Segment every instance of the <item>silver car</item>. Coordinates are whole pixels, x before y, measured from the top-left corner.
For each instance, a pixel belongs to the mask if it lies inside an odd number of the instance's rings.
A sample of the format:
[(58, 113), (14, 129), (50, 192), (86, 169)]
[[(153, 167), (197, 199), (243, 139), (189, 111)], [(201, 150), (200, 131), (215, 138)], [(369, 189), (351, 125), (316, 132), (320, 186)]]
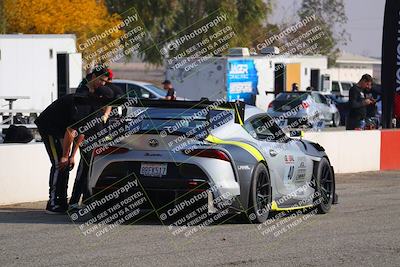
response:
[(303, 127), (322, 128), (327, 125), (335, 127), (340, 126), (340, 114), (334, 103), (322, 94), (318, 92), (284, 92), (277, 95), (275, 99), (269, 104), (267, 112), (270, 116), (277, 120), (277, 122), (281, 127), (298, 128)]
[(129, 181), (138, 181), (139, 186), (135, 190), (142, 191), (148, 200), (146, 208), (159, 214), (162, 210), (175, 211), (185, 203), (186, 207), (191, 206), (184, 200), (195, 194), (203, 194), (207, 213), (212, 214), (225, 207), (232, 213), (250, 214), (250, 220), (261, 223), (266, 221), (270, 211), (294, 210), (315, 207), (321, 213), (327, 213), (335, 201), (335, 177), (333, 168), (324, 150), (320, 145), (304, 140), (287, 137), (266, 112), (252, 106), (246, 105), (242, 102), (228, 103), (219, 103), (207, 101), (148, 101), (141, 102), (124, 122), (124, 129), (130, 133), (124, 134), (123, 138), (113, 137), (115, 142), (98, 147), (93, 154), (89, 176), (88, 188), (94, 200), (109, 192), (120, 188)]

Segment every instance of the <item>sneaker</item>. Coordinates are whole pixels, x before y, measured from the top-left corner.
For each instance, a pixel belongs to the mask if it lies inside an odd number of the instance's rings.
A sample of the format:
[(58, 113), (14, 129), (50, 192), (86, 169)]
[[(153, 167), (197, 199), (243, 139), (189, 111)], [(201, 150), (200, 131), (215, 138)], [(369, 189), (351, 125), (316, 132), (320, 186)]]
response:
[(77, 211), (80, 209), (81, 209), (81, 208), (78, 203), (73, 203), (75, 204), (70, 204), (68, 207), (68, 212), (72, 212)]
[(58, 205), (54, 205), (56, 206), (50, 206), (46, 207), (46, 209), (45, 213), (50, 214), (64, 214), (66, 213), (66, 209)]

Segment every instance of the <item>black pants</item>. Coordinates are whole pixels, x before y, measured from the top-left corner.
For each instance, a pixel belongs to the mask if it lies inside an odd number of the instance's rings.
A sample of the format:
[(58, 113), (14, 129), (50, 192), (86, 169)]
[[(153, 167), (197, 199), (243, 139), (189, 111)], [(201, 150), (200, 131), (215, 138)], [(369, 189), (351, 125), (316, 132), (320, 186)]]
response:
[(83, 201), (85, 201), (89, 196), (89, 192), (87, 187), (88, 185), (88, 175), (91, 157), (91, 152), (83, 152), (81, 148), (80, 151), (81, 151), (80, 156), (81, 156), (74, 184), (72, 195), (70, 201), (70, 205), (74, 204), (78, 204), (79, 200), (83, 194)]
[(49, 180), (49, 201), (48, 205), (53, 206), (57, 205), (66, 206), (67, 204), (67, 189), (68, 185), (69, 171), (68, 166), (62, 170), (58, 169), (58, 164), (62, 155), (62, 148), (63, 138), (55, 136), (45, 134), (39, 130), (42, 139), (51, 162), (51, 166)]

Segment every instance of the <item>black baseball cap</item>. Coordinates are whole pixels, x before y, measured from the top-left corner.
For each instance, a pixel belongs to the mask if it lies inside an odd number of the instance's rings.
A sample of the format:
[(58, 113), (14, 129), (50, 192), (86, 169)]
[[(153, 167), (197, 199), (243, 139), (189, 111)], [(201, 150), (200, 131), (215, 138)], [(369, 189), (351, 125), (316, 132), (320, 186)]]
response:
[(108, 76), (109, 74), (108, 67), (104, 65), (96, 65), (93, 69), (91, 73), (89, 74), (95, 74), (97, 78), (98, 77), (102, 75), (106, 75)]
[(167, 79), (165, 80), (163, 80), (165, 81), (161, 83), (163, 84), (171, 84), (171, 81)]

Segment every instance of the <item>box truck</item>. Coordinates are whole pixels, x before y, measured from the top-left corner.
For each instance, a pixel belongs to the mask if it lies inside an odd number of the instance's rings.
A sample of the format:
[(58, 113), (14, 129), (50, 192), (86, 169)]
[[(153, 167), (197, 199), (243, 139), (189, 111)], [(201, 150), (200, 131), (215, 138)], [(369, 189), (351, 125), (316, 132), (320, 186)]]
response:
[(246, 51), (242, 49), (235, 48), (230, 50), (235, 52), (222, 57), (200, 58), (182, 58), (172, 61), (167, 65), (166, 72), (166, 78), (171, 81), (179, 97), (195, 100), (201, 99), (203, 97), (213, 100), (224, 98), (230, 101), (238, 99), (254, 105), (266, 111), (269, 103), (273, 100), (275, 95), (283, 91), (290, 91), (293, 83), (297, 83), (300, 90), (306, 90), (306, 88), (312, 86), (316, 90), (322, 91), (326, 90), (329, 85), (326, 81), (327, 78), (325, 74), (328, 62), (327, 57), (323, 56), (306, 56), (270, 54), (251, 55), (248, 53), (238, 53), (237, 51)]

